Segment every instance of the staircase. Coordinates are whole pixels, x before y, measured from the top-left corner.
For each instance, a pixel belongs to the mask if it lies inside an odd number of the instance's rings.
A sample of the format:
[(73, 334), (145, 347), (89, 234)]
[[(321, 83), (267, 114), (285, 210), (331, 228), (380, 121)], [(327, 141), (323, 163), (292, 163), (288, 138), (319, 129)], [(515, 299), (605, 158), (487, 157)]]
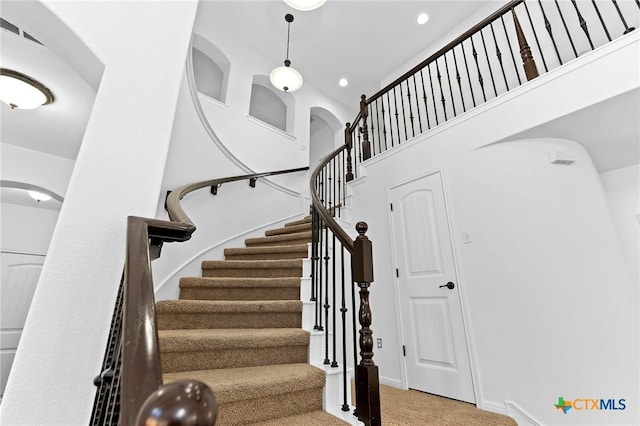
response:
[(308, 364), (310, 333), (302, 329), (302, 304), (300, 294), (303, 258), (307, 257), (307, 245), (311, 240), (311, 218), (307, 218), (286, 224), (283, 228), (266, 231), (265, 237), (246, 239), (244, 248), (226, 248), (224, 261), (203, 261), (201, 277), (181, 278), (179, 300), (161, 301), (156, 304), (156, 312), (164, 383), (185, 379), (196, 379), (205, 383), (216, 393), (219, 409), (217, 425), (257, 424), (262, 425), (343, 425), (347, 423), (323, 411), (323, 389), (325, 385), (325, 372)]

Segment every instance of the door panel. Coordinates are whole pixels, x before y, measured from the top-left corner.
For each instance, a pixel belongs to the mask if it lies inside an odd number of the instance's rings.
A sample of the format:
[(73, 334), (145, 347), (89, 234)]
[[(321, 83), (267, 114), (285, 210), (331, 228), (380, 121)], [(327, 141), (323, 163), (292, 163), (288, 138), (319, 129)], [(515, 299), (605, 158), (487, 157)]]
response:
[(0, 255), (1, 277), (0, 298), (1, 302), (0, 315), (0, 397), (2, 396), (24, 325), (41, 271), (45, 256), (26, 254), (3, 253)]
[[(397, 267), (403, 336), (406, 352), (405, 360), (408, 384), (410, 388), (469, 402), (475, 402), (471, 372), (453, 253), (441, 174), (437, 172), (391, 189), (392, 221)], [(454, 283), (453, 289), (446, 287), (448, 282)]]

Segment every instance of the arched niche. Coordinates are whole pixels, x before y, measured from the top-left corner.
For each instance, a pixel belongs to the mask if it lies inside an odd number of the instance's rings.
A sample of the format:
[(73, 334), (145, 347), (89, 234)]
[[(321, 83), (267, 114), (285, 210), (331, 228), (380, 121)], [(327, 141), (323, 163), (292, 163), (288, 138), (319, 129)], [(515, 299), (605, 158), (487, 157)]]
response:
[(272, 87), (267, 76), (255, 75), (252, 81), (252, 86), (249, 111), (249, 115), (255, 118), (287, 133), (292, 134), (294, 130), (293, 126), (294, 120), (295, 104), (293, 96), (289, 93), (281, 92)]
[(343, 126), (335, 115), (326, 109), (321, 107), (312, 107), (310, 110), (310, 118), (309, 155), (310, 167), (314, 168), (327, 155), (336, 149), (343, 142), (341, 137)]
[(227, 95), (228, 81), (230, 69), (230, 62), (224, 53), (208, 40), (194, 32), (192, 40), (192, 49), (191, 56), (193, 67), (193, 74), (197, 91), (211, 98), (219, 101), (225, 104)]

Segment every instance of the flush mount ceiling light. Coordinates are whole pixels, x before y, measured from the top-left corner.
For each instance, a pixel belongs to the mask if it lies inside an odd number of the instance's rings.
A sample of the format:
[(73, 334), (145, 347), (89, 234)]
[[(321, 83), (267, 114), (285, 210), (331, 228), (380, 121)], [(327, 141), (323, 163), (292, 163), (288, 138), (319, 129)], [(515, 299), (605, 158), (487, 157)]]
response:
[(6, 104), (12, 109), (33, 109), (43, 105), (49, 104), (54, 101), (54, 96), (48, 88), (36, 80), (22, 73), (4, 68), (0, 68), (0, 100)]
[(284, 62), (284, 66), (276, 68), (270, 73), (270, 80), (273, 86), (282, 91), (287, 92), (292, 92), (297, 90), (303, 85), (303, 79), (300, 73), (290, 66), (291, 62), (289, 58), (290, 25), (294, 18), (292, 14), (287, 14), (284, 16), (288, 26), (287, 39), (287, 49), (286, 58)]
[(346, 87), (349, 83), (347, 79), (345, 78), (341, 78), (338, 83), (340, 87)]
[(429, 19), (429, 15), (426, 13), (420, 13), (417, 18), (417, 23), (420, 25), (424, 25)]
[(46, 194), (36, 191), (30, 190), (26, 191), (28, 192), (29, 196), (38, 202), (43, 201), (47, 201), (51, 199), (52, 197)]
[(283, 0), (286, 4), (295, 9), (303, 11), (309, 11), (318, 8), (324, 4), (327, 0)]

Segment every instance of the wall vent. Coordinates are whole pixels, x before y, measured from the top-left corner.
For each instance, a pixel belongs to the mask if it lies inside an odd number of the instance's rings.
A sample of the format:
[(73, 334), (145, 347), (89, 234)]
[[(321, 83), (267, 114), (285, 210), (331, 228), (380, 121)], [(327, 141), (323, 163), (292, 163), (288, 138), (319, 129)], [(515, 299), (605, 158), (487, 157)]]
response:
[(0, 28), (1, 28), (17, 35), (22, 35), (27, 39), (36, 43), (44, 45), (36, 39), (25, 31), (21, 31), (19, 27), (13, 24), (2, 18), (0, 18)]
[(569, 165), (574, 164), (576, 160), (574, 156), (573, 156), (571, 152), (557, 151), (548, 154), (550, 163), (560, 165)]

